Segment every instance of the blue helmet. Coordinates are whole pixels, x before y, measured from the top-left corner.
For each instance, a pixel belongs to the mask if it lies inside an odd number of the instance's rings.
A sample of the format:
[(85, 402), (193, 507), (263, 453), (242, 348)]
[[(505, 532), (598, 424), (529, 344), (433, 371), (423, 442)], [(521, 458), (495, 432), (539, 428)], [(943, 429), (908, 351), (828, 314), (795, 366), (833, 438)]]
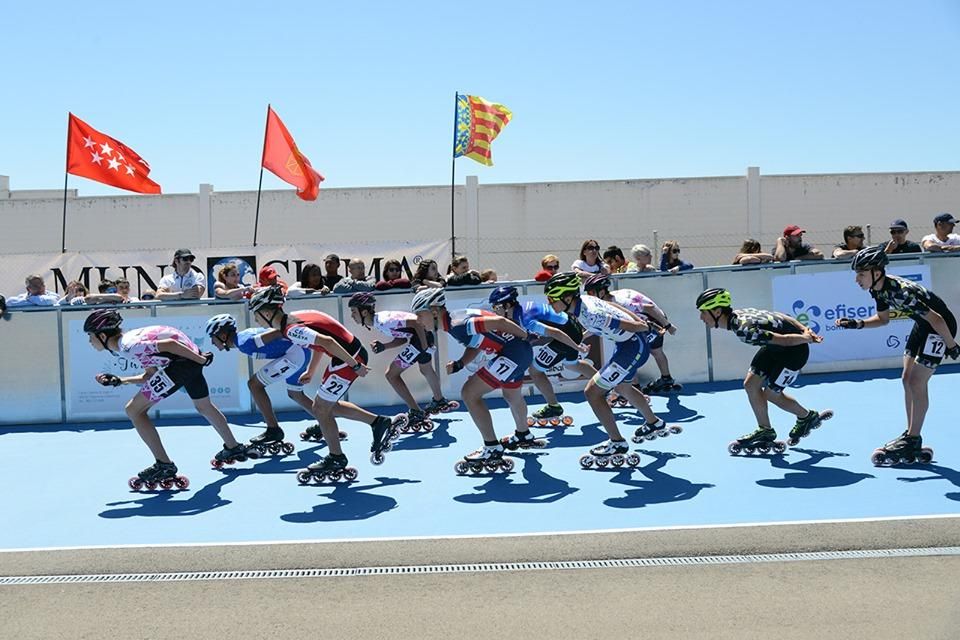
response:
[(519, 294), (517, 288), (512, 286), (502, 286), (492, 290), (488, 298), (489, 303), (493, 305), (504, 304), (510, 302), (515, 303), (518, 299)]

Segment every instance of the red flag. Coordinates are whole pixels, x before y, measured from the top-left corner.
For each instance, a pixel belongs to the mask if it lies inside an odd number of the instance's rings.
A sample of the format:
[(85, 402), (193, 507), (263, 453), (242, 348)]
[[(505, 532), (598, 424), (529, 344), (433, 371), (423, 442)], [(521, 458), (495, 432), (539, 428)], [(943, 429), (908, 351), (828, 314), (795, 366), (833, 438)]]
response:
[(161, 187), (147, 177), (150, 171), (149, 165), (138, 154), (121, 142), (98, 131), (70, 113), (68, 125), (67, 156), (67, 172), (79, 176), (123, 189), (141, 193), (161, 194)]
[(309, 161), (299, 150), (290, 134), (275, 112), (268, 105), (268, 113), (262, 161), (262, 166), (270, 171), (282, 180), (296, 187), (298, 197), (307, 201), (317, 200), (320, 182), (324, 180), (323, 176), (313, 169)]

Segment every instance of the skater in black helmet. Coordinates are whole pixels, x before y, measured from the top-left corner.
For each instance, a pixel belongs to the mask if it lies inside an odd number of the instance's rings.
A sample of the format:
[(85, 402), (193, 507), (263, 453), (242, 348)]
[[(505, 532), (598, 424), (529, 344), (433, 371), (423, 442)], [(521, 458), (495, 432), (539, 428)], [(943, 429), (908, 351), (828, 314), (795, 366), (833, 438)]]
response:
[(907, 315), (916, 322), (906, 344), (902, 377), (905, 396), (907, 428), (899, 437), (875, 451), (872, 457), (874, 465), (890, 465), (918, 461), (931, 462), (933, 454), (932, 449), (922, 447), (921, 431), (929, 405), (928, 392), (928, 381), (945, 356), (954, 359), (960, 358), (960, 347), (955, 340), (957, 325), (955, 317), (941, 298), (918, 283), (885, 273), (888, 258), (884, 246), (867, 247), (857, 253), (851, 265), (856, 274), (856, 283), (869, 293), (876, 302), (877, 313), (866, 319), (839, 318), (836, 325), (848, 329), (885, 326), (889, 321), (891, 309)]

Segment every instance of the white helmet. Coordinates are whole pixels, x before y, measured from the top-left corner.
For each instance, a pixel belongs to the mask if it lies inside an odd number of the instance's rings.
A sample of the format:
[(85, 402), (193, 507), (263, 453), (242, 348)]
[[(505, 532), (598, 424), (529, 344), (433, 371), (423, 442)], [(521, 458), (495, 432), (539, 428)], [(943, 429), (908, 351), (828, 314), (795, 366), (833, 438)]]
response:
[(411, 310), (414, 314), (420, 311), (428, 310), (431, 307), (438, 307), (445, 306), (446, 302), (444, 289), (440, 288), (429, 288), (421, 291), (414, 296), (411, 303)]
[(219, 334), (225, 329), (235, 334), (237, 328), (237, 322), (230, 314), (219, 314), (210, 318), (206, 324), (206, 332), (208, 336), (212, 337)]

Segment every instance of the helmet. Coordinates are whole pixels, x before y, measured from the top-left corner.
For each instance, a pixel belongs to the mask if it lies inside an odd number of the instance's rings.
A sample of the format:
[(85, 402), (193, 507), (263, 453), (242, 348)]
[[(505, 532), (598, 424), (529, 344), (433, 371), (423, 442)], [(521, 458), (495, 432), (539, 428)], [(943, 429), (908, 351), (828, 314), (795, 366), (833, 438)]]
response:
[(411, 311), (415, 313), (421, 311), (427, 310), (431, 307), (436, 307), (445, 306), (446, 302), (444, 289), (440, 288), (428, 288), (417, 293), (413, 298), (411, 302)]
[(220, 314), (212, 317), (206, 322), (206, 334), (211, 337), (220, 334), (224, 329), (234, 334), (237, 330), (237, 324), (235, 319), (229, 314)]
[(353, 308), (367, 308), (371, 309), (375, 308), (376, 302), (375, 294), (368, 292), (359, 292), (350, 297), (348, 304), (348, 307)]
[(602, 289), (606, 289), (609, 290), (610, 286), (610, 279), (608, 275), (599, 273), (590, 276), (584, 281), (583, 286), (585, 292), (596, 292)]
[(249, 307), (250, 311), (255, 312), (266, 306), (282, 306), (284, 302), (284, 297), (282, 288), (278, 285), (273, 285), (256, 292), (249, 300)]
[(510, 302), (517, 302), (519, 294), (517, 288), (512, 286), (502, 286), (494, 289), (490, 294), (488, 298), (489, 303), (493, 305), (504, 304)]
[(117, 311), (110, 309), (99, 309), (91, 313), (86, 319), (84, 323), (83, 329), (85, 333), (98, 333), (103, 332), (107, 333), (115, 331), (120, 328), (122, 321), (122, 317)]
[(547, 297), (551, 299), (561, 299), (564, 295), (573, 293), (579, 295), (580, 291), (581, 281), (580, 277), (574, 272), (565, 272), (556, 274), (547, 280), (545, 284), (544, 292)]
[(731, 307), (732, 303), (731, 295), (726, 289), (720, 288), (711, 288), (701, 293), (696, 300), (697, 309), (702, 311), (706, 310), (710, 310), (727, 307)]
[(852, 260), (851, 268), (855, 271), (864, 271), (874, 269), (882, 269), (888, 264), (889, 260), (883, 245), (879, 245), (861, 249)]

